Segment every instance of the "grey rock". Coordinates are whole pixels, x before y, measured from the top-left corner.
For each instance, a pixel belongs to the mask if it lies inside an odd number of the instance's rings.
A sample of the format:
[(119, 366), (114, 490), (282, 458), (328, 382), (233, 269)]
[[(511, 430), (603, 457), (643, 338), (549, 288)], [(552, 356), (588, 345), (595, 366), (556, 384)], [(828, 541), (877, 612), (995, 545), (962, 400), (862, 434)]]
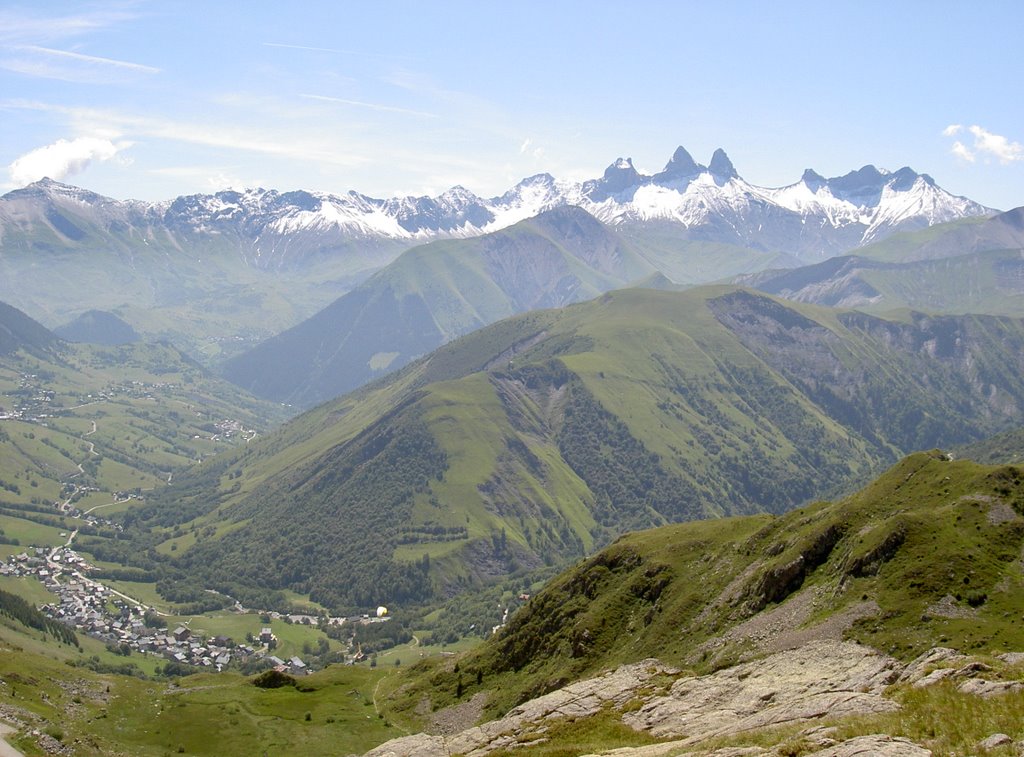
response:
[(678, 671), (655, 660), (646, 660), (641, 662), (624, 666), (598, 677), (577, 682), (516, 707), (501, 719), (484, 723), (448, 737), (434, 736), (423, 742), (406, 741), (417, 737), (408, 737), (387, 742), (368, 753), (366, 757), (411, 757), (421, 755), (430, 757), (460, 754), (470, 757), (480, 757), (492, 751), (517, 746), (521, 733), (528, 729), (532, 732), (543, 734), (545, 720), (566, 717), (581, 718), (597, 714), (604, 706), (620, 707), (636, 695), (636, 691), (648, 684), (656, 675), (675, 675)]
[(908, 739), (879, 734), (859, 737), (842, 742), (836, 745), (810, 754), (804, 757), (869, 757), (873, 756), (898, 757), (928, 757), (933, 753)]
[(684, 743), (693, 744), (718, 735), (741, 733), (761, 728), (829, 716), (838, 717), (851, 714), (889, 712), (899, 708), (895, 703), (882, 697), (883, 690), (898, 678), (901, 668), (897, 660), (855, 643), (822, 641), (809, 644), (802, 649), (781, 652), (762, 660), (742, 664), (709, 676), (682, 678), (676, 681), (668, 695), (651, 699), (638, 710), (623, 716), (623, 721), (632, 727), (659, 737), (683, 737)]
[(1013, 743), (1012, 738), (1006, 734), (1002, 733), (995, 733), (979, 742), (978, 747), (983, 750), (990, 750)]
[(1013, 693), (1024, 690), (1024, 683), (1017, 681), (992, 681), (981, 679), (969, 679), (957, 687), (961, 693), (976, 695), (985, 698)]
[(936, 667), (944, 662), (946, 667), (961, 664), (968, 658), (954, 649), (942, 647), (935, 647), (920, 655), (908, 665), (898, 680), (902, 683), (915, 683), (933, 672)]
[(913, 688), (922, 688), (936, 684), (945, 679), (954, 676), (957, 671), (953, 668), (938, 668), (923, 677), (917, 680), (912, 684)]
[(1016, 665), (1024, 663), (1024, 652), (1008, 652), (997, 656), (999, 659), (1010, 665)]
[(448, 757), (449, 753), (445, 746), (444, 737), (425, 734), (422, 733), (391, 740), (366, 753), (365, 757)]

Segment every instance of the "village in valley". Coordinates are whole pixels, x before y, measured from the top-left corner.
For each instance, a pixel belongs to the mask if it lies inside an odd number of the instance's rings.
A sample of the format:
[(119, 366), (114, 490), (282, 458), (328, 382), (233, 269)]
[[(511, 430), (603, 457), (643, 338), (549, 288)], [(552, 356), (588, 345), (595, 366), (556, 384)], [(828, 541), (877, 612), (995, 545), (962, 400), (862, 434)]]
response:
[[(220, 672), (231, 667), (238, 669), (249, 664), (258, 669), (270, 668), (292, 675), (304, 675), (310, 672), (307, 662), (296, 654), (284, 659), (275, 655), (279, 641), (268, 624), (257, 634), (250, 633), (241, 641), (221, 635), (208, 637), (183, 622), (170, 627), (164, 619), (166, 614), (88, 576), (92, 568), (82, 556), (66, 545), (54, 547), (30, 547), (0, 564), (0, 576), (37, 578), (57, 599), (39, 608), (49, 617), (79, 632), (105, 642), (110, 650), (128, 656), (134, 653), (156, 655), (185, 668), (173, 668), (182, 673), (203, 671)], [(239, 613), (258, 614), (268, 622), (282, 620), (287, 623), (321, 627), (379, 623), (391, 620), (383, 607), (373, 616), (332, 617), (325, 615), (293, 614), (247, 610), (236, 603), (234, 610)], [(347, 663), (359, 662), (364, 655), (350, 647), (343, 656)]]
[[(272, 627), (279, 622), (332, 630), (329, 635), (347, 645), (339, 651), (336, 643), (331, 653), (332, 661), (358, 662), (366, 656), (340, 627), (389, 621), (386, 613), (345, 617), (250, 610), (235, 602), (232, 613), (258, 615), (262, 625), (240, 624), (254, 629), (241, 638), (208, 634), (196, 627), (200, 618), (171, 618), (157, 608), (93, 577), (98, 570), (71, 547), (77, 534), (99, 530), (122, 532), (122, 524), (95, 511), (141, 498), (141, 490), (110, 491), (110, 505), (79, 505), (79, 499), (103, 493), (101, 488), (85, 478), (82, 464), (76, 465), (70, 452), (44, 440), (78, 469), (64, 477), (58, 500), (49, 502), (57, 517), (78, 520), (82, 526), (59, 533), (67, 541), (61, 545), (21, 547), (0, 564), (0, 577), (36, 578), (55, 598), (40, 608), (48, 617), (80, 633), (104, 642), (108, 650), (127, 658), (134, 654), (157, 656), (166, 661), (163, 670), (183, 674), (201, 671), (218, 672), (231, 668), (248, 672), (271, 667), (294, 676), (309, 673), (310, 664), (321, 664), (329, 647), (327, 635), (310, 632), (309, 638), (319, 641), (294, 650), (294, 644), (281, 644)], [(0, 404), (0, 420), (25, 423), (49, 430), (56, 419), (78, 416), (81, 408), (128, 401), (156, 402), (176, 396), (177, 384), (131, 380), (111, 383), (101, 389), (81, 393), (66, 406), (51, 385), (51, 376), (22, 370)], [(247, 443), (258, 435), (248, 425), (234, 418), (210, 419), (201, 425), (201, 436), (191, 436), (214, 443)], [(10, 514), (44, 525), (58, 526), (44, 511), (45, 501), (37, 498), (32, 506), (9, 504)], [(91, 430), (79, 437), (87, 461), (100, 455), (89, 438), (98, 428), (94, 419)]]

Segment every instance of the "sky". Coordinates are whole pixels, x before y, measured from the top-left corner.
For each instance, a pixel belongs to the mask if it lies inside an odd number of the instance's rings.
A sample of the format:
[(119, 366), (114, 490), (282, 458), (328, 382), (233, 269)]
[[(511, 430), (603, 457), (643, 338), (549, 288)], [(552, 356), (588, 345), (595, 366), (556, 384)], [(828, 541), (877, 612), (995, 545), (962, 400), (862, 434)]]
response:
[(436, 195), (457, 184), (485, 197), (501, 194), (521, 179), (542, 172), (573, 182), (596, 177), (618, 157), (629, 157), (644, 174), (659, 171), (681, 144), (702, 164), (721, 146), (747, 181), (772, 188), (797, 182), (806, 167), (831, 178), (870, 163), (893, 171), (906, 165), (931, 176), (947, 190), (1001, 210), (1024, 205), (1024, 62), (1018, 37), (1024, 26), (1024, 2), (989, 2), (660, 2), (485, 2), (262, 2), (121, 1), (20, 3), (0, 0), (0, 191), (8, 191), (47, 176), (119, 199), (158, 200), (228, 188), (302, 189), (340, 193), (355, 190), (375, 197)]

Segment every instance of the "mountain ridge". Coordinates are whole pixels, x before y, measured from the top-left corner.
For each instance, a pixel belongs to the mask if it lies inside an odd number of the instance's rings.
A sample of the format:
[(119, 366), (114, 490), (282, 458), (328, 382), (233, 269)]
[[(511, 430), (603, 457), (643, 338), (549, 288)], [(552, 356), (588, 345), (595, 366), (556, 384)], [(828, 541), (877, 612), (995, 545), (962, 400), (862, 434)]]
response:
[[(989, 723), (974, 723), (978, 706), (967, 704), (999, 693), (1019, 697), (1021, 579), (1019, 565), (1024, 529), (1024, 470), (952, 460), (935, 450), (907, 456), (858, 492), (838, 501), (814, 503), (778, 517), (753, 516), (668, 526), (627, 535), (548, 582), (480, 646), (452, 660), (423, 660), (385, 684), (389, 715), (414, 732), (473, 701), (475, 717), (488, 722), (427, 739), (390, 741), (369, 754), (501, 753), (510, 744), (530, 747), (540, 732), (568, 750), (574, 740), (614, 734), (607, 721), (629, 724), (622, 732), (680, 739), (653, 749), (616, 750), (614, 754), (674, 754), (680, 748), (711, 756), (726, 732), (735, 738), (775, 726), (774, 735), (750, 737), (750, 745), (785, 743), (794, 733), (778, 725), (820, 721), (833, 726), (856, 713), (863, 732), (910, 736), (935, 749), (940, 733), (945, 753), (973, 753), (974, 744), (994, 730)], [(943, 692), (924, 706), (948, 706), (955, 686), (965, 715), (940, 714), (958, 721), (958, 728), (928, 723), (908, 733), (905, 721), (876, 715), (921, 710), (920, 695), (927, 686)], [(743, 750), (755, 755), (809, 753), (808, 742), (825, 732), (832, 747), (846, 729), (810, 727), (786, 745), (802, 749)], [(871, 745), (864, 751), (817, 751), (813, 754), (930, 754)], [(784, 703), (821, 697), (817, 705)]]
[[(559, 181), (547, 173), (525, 178), (501, 195), (485, 199), (458, 185), (437, 196), (373, 198), (353, 190), (342, 194), (257, 189), (227, 190), (208, 195), (188, 195), (160, 202), (118, 201), (46, 179), (0, 197), (0, 243), (4, 243), (5, 231), (25, 225), (26, 212), (5, 212), (4, 205), (32, 199), (49, 201), (48, 227), (71, 241), (80, 241), (85, 232), (53, 207), (61, 200), (99, 207), (141, 234), (151, 236), (162, 228), (184, 240), (204, 233), (233, 234), (244, 244), (244, 254), (257, 266), (288, 265), (287, 257), (315, 244), (296, 240), (296, 236), (330, 232), (335, 238), (320, 245), (335, 249), (344, 240), (428, 241), (432, 238), (470, 236), (500, 229), (554, 207), (577, 204), (607, 224), (636, 223), (661, 217), (685, 228), (709, 226), (720, 228), (723, 220), (733, 220), (738, 210), (758, 214), (761, 220), (778, 224), (813, 216), (837, 233), (837, 239), (818, 238), (819, 250), (802, 241), (788, 251), (814, 257), (863, 244), (906, 225), (929, 225), (965, 216), (990, 214), (991, 209), (941, 190), (931, 177), (906, 167), (892, 173), (869, 166), (826, 180), (809, 168), (797, 183), (777, 188), (760, 187), (744, 182), (723, 149), (717, 148), (708, 166), (699, 164), (680, 146), (661, 172), (650, 175), (639, 174), (629, 158), (613, 161), (601, 178), (575, 183)], [(852, 226), (859, 230), (859, 237), (849, 233)]]
[(568, 206), (551, 209), (511, 227), (468, 239), (439, 241), (416, 247), (309, 319), (226, 362), (223, 374), (231, 381), (271, 400), (306, 406), (331, 399), (401, 366), (454, 338), (504, 318), (531, 310), (564, 306), (657, 274), (657, 270), (612, 230), (578, 207)]
[[(482, 328), (347, 396), (324, 404), (240, 451), (180, 477), (140, 519), (193, 524), (217, 535), (178, 553), (177, 561), (208, 585), (238, 597), (257, 586), (280, 589), (282, 580), (326, 605), (359, 606), (420, 601), (423, 592), (454, 590), (585, 551), (618, 533), (680, 520), (790, 508), (863, 479), (905, 451), (970, 441), (1010, 427), (1024, 414), (1024, 322), (1008, 318), (908, 316), (900, 320), (794, 304), (734, 287), (709, 287), (679, 292), (620, 290), (559, 310), (535, 311)], [(368, 552), (355, 546), (368, 527), (375, 546)], [(309, 530), (309, 524), (338, 522), (345, 527)], [(158, 546), (166, 556), (177, 542), (172, 538)], [(239, 582), (215, 584), (229, 574)]]

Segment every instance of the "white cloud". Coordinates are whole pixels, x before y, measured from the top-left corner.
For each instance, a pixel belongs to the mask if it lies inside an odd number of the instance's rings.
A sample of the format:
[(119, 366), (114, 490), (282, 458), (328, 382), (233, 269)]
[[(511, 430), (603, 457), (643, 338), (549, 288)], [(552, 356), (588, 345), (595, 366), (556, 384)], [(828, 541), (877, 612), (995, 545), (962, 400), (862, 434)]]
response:
[(521, 155), (530, 155), (536, 159), (544, 158), (545, 152), (543, 147), (533, 147), (533, 140), (528, 138), (522, 144), (519, 151)]
[(148, 173), (180, 179), (186, 179), (194, 183), (202, 185), (210, 191), (214, 192), (228, 189), (241, 190), (247, 187), (262, 186), (267, 184), (266, 180), (249, 178), (244, 180), (231, 169), (214, 166), (174, 166), (151, 169)]
[(114, 143), (109, 140), (92, 137), (81, 137), (70, 141), (61, 139), (54, 143), (34, 150), (18, 158), (9, 165), (9, 173), (12, 180), (17, 186), (23, 186), (46, 177), (57, 180), (83, 172), (93, 161), (105, 161), (114, 157), (120, 151), (131, 145), (127, 142)]
[(48, 15), (44, 13), (35, 14), (27, 11), (12, 9), (0, 10), (0, 42), (27, 41), (25, 40), (39, 41), (65, 39), (104, 29), (137, 17), (134, 13), (116, 10), (96, 10), (61, 16)]
[(960, 140), (954, 142), (951, 150), (954, 155), (968, 162), (975, 163), (975, 156)]
[(1006, 164), (1017, 161), (1024, 160), (1024, 145), (1018, 142), (1013, 142), (1006, 137), (992, 133), (979, 126), (975, 125), (969, 128), (970, 133), (975, 137), (974, 149), (981, 153), (986, 153), (998, 159), (1001, 163)]
[(126, 75), (159, 73), (160, 69), (148, 65), (33, 45), (18, 45), (6, 47), (0, 60), (0, 68), (29, 76), (81, 83), (106, 83), (123, 79)]
[(973, 136), (973, 142), (970, 146), (959, 140), (954, 141), (950, 149), (953, 155), (967, 162), (975, 163), (979, 157), (999, 160), (1002, 165), (1024, 160), (1024, 145), (1001, 135), (995, 134), (978, 125), (968, 127), (958, 124), (951, 124), (942, 131), (943, 135), (949, 137), (955, 136), (965, 130)]
[(80, 133), (112, 135), (125, 135), (133, 139), (154, 138), (212, 147), (236, 150), (295, 160), (349, 167), (364, 164), (368, 161), (360, 148), (354, 146), (346, 150), (339, 147), (336, 133), (308, 133), (301, 139), (296, 139), (294, 133), (289, 136), (273, 130), (234, 124), (201, 123), (94, 108), (65, 106), (25, 100), (0, 100), (0, 108), (41, 111), (61, 114), (69, 120), (71, 128)]

